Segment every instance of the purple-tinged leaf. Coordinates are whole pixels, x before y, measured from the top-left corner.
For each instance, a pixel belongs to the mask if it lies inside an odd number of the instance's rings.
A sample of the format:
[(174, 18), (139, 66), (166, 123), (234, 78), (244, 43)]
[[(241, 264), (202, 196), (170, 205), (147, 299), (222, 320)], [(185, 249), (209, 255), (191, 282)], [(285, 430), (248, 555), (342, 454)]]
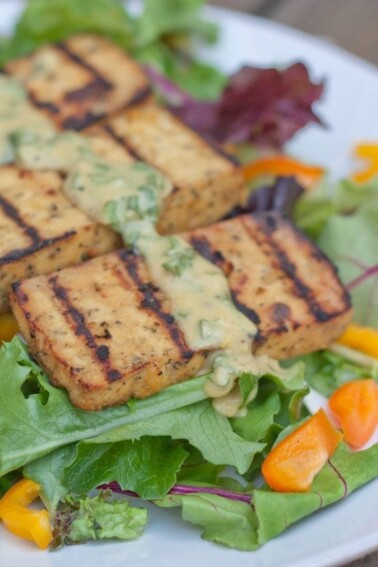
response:
[(161, 96), (164, 99), (165, 103), (174, 106), (182, 106), (191, 103), (194, 99), (190, 94), (186, 92), (155, 68), (150, 65), (146, 65), (144, 69), (155, 89)]
[(305, 65), (301, 63), (296, 63), (283, 70), (247, 66), (231, 76), (228, 85), (217, 102), (204, 102), (191, 99), (183, 101), (179, 107), (175, 106), (171, 109), (183, 120), (200, 133), (208, 135), (219, 142), (239, 143), (248, 141), (258, 145), (280, 148), (300, 129), (310, 122), (322, 123), (312, 109), (312, 104), (321, 97), (325, 85), (312, 83)]
[(294, 177), (278, 177), (273, 185), (260, 187), (252, 192), (249, 197), (247, 203), (243, 206), (238, 206), (231, 210), (225, 217), (225, 219), (233, 218), (242, 214), (257, 212), (272, 211), (277, 211), (286, 216), (291, 216), (293, 211), (294, 206), (298, 198), (303, 194), (304, 190), (297, 182)]
[[(214, 487), (193, 485), (175, 484), (166, 494), (179, 495), (186, 495), (199, 493), (206, 494), (212, 494), (236, 501), (239, 501), (251, 504), (251, 495), (245, 493), (237, 492), (218, 487)], [(104, 490), (110, 489), (113, 492), (120, 494), (131, 496), (138, 497), (138, 493), (128, 490), (122, 490), (117, 482), (110, 482), (112, 483), (100, 485), (97, 489)]]

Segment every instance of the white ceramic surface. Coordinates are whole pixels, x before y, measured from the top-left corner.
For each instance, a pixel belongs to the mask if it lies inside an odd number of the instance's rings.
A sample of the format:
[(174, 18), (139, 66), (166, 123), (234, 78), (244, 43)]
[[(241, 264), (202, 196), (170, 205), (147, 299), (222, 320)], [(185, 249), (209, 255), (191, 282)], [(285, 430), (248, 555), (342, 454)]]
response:
[[(248, 553), (235, 551), (202, 541), (198, 529), (181, 521), (178, 510), (163, 510), (150, 507), (150, 520), (144, 536), (137, 541), (124, 544), (118, 543), (90, 544), (68, 548), (55, 553), (40, 552), (26, 542), (15, 538), (0, 527), (0, 567), (123, 567), (174, 567), (178, 565), (182, 567), (227, 567), (231, 565), (254, 567), (327, 567), (341, 565), (378, 547), (378, 479), (341, 502), (297, 524), (256, 552)], [(328, 125), (327, 130), (311, 125), (290, 143), (289, 150), (301, 157), (328, 166), (336, 176), (352, 169), (351, 148), (358, 140), (378, 140), (378, 71), (369, 64), (329, 44), (288, 28), (259, 19), (224, 10), (208, 9), (208, 15), (222, 26), (221, 42), (214, 48), (202, 50), (201, 55), (225, 70), (231, 71), (244, 63), (263, 65), (284, 65), (301, 59), (309, 66), (314, 78), (327, 78), (327, 87), (324, 99), (318, 106), (318, 111)], [(18, 0), (0, 0), (0, 34), (10, 30), (20, 6)], [(313, 396), (310, 401), (313, 409), (319, 404), (319, 397)]]

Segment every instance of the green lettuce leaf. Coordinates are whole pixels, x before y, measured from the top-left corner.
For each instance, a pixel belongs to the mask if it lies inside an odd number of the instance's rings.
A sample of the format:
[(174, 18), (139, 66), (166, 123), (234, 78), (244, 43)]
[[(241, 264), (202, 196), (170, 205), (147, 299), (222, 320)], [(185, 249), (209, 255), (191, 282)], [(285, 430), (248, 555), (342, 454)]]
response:
[(298, 202), (295, 213), (295, 219), (298, 225), (317, 241), (319, 245), (335, 264), (339, 271), (341, 279), (347, 287), (351, 294), (354, 311), (354, 320), (360, 324), (378, 327), (378, 255), (377, 251), (378, 233), (378, 177), (363, 185), (356, 184), (349, 180), (342, 181), (333, 186), (327, 181), (310, 194), (304, 195)]
[(378, 477), (378, 443), (366, 451), (352, 452), (345, 444), (341, 444), (330, 460), (317, 475), (309, 492), (301, 494), (272, 492), (264, 490), (256, 490), (253, 495), (253, 501), (259, 525), (258, 532), (260, 545), (271, 539), (283, 531), (290, 525), (310, 514), (342, 499), (361, 486)]
[(54, 539), (51, 547), (57, 548), (65, 544), (80, 543), (90, 540), (114, 539), (129, 540), (137, 538), (141, 536), (148, 517), (147, 509), (132, 507), (127, 500), (123, 499), (109, 501), (106, 493), (101, 493), (97, 496), (92, 498), (88, 497), (77, 498), (67, 497), (62, 501), (54, 520)]
[(330, 397), (335, 390), (347, 382), (352, 380), (363, 379), (369, 377), (366, 368), (361, 367), (330, 351), (324, 350), (301, 357), (306, 367), (306, 380), (311, 387), (326, 397)]
[(204, 0), (145, 0), (143, 11), (139, 17), (131, 16), (127, 10), (126, 3), (115, 0), (54, 0), (54, 10), (51, 10), (51, 0), (29, 0), (11, 38), (0, 38), (0, 66), (15, 58), (26, 55), (45, 43), (61, 41), (76, 33), (86, 32), (106, 36), (141, 62), (151, 65), (170, 78), (197, 98), (213, 99), (218, 97), (226, 83), (226, 79), (224, 75), (211, 66), (195, 60), (191, 55), (193, 38), (212, 43), (217, 37), (217, 25), (203, 19), (200, 14)]
[(13, 471), (5, 475), (0, 478), (0, 498), (17, 482), (23, 477), (19, 471)]
[[(173, 386), (144, 400), (136, 400), (131, 411), (129, 406), (125, 405), (94, 412), (87, 412), (79, 409), (72, 405), (65, 391), (53, 387), (40, 367), (31, 360), (25, 347), (16, 336), (10, 343), (5, 343), (0, 349), (0, 437), (1, 441), (0, 462), (0, 476), (7, 473), (51, 452), (57, 448), (104, 433), (119, 426), (147, 419), (152, 416), (198, 402), (206, 398), (203, 388), (206, 377), (196, 378)], [(26, 383), (28, 393), (23, 393)]]
[(225, 469), (222, 465), (215, 465), (205, 460), (202, 454), (196, 449), (188, 445), (186, 448), (189, 454), (180, 471), (178, 472), (177, 479), (180, 484), (182, 482), (187, 484), (200, 483), (206, 483), (210, 485), (218, 485), (220, 473)]
[(125, 49), (130, 49), (132, 44), (132, 21), (121, 3), (116, 0), (66, 0), (54, 0), (54, 9), (51, 10), (51, 0), (28, 0), (25, 10), (17, 24), (13, 37), (8, 40), (5, 51), (1, 50), (0, 65), (5, 63), (9, 60), (29, 53), (44, 43), (60, 41), (76, 33), (87, 32), (107, 36)]
[(63, 481), (66, 488), (73, 493), (85, 494), (103, 484), (115, 481), (125, 490), (130, 490), (136, 493), (142, 498), (147, 500), (160, 498), (166, 494), (176, 481), (176, 476), (188, 454), (181, 445), (165, 437), (145, 437), (136, 441), (122, 441), (117, 443), (95, 444), (78, 443), (76, 458), (65, 470)]
[(220, 543), (241, 550), (253, 550), (275, 537), (297, 521), (315, 512), (344, 498), (356, 489), (378, 477), (378, 444), (365, 451), (353, 452), (342, 443), (330, 460), (317, 475), (310, 491), (306, 493), (284, 493), (274, 492), (264, 488), (253, 490), (251, 497), (252, 505), (206, 492), (206, 486), (203, 493), (188, 494), (183, 496), (170, 494), (155, 503), (164, 507), (181, 506), (183, 519), (201, 527), (203, 531), (201, 536), (206, 540)]
[[(193, 34), (199, 35), (206, 40), (212, 42), (217, 39), (217, 27), (212, 23), (204, 21), (198, 14), (204, 3), (204, 0), (145, 0), (143, 13), (137, 22), (136, 39), (137, 45), (141, 46), (152, 43), (168, 35), (173, 36), (188, 36)], [(171, 37), (171, 41), (175, 39)]]
[(354, 320), (361, 324), (378, 328), (378, 196), (378, 188), (376, 197), (363, 205), (352, 215), (333, 215), (328, 221), (318, 238), (318, 244), (335, 263), (338, 267), (341, 279), (347, 286), (351, 294), (354, 311)]
[[(221, 72), (212, 66), (194, 59), (189, 55), (172, 49), (164, 43), (157, 41), (137, 49), (135, 56), (139, 62), (155, 69), (160, 73), (168, 78), (176, 85), (197, 99), (202, 101), (217, 100), (228, 82), (228, 78)], [(159, 83), (154, 86), (158, 87)]]
[(22, 471), (24, 476), (40, 484), (41, 488), (41, 498), (49, 512), (55, 512), (59, 502), (67, 493), (67, 489), (63, 483), (63, 479), (65, 468), (74, 460), (76, 453), (76, 446), (74, 444), (59, 448), (45, 456), (35, 460), (25, 466)]
[(257, 534), (257, 518), (251, 505), (204, 492), (183, 496), (170, 494), (163, 499), (154, 503), (165, 508), (178, 506), (182, 507), (182, 519), (202, 528), (202, 539), (222, 544), (232, 548), (244, 551), (254, 550), (259, 546)]
[(275, 417), (280, 412), (280, 398), (278, 392), (275, 391), (263, 399), (259, 396), (249, 405), (247, 414), (245, 416), (233, 419), (232, 424), (234, 431), (239, 435), (245, 439), (256, 442), (260, 441), (264, 439), (269, 429), (275, 421)]
[(130, 439), (139, 439), (144, 436), (168, 436), (173, 439), (186, 440), (194, 447), (198, 449), (206, 460), (215, 465), (232, 465), (242, 474), (247, 471), (255, 455), (263, 450), (265, 445), (261, 443), (251, 442), (242, 438), (234, 432), (228, 419), (217, 412), (212, 406), (210, 400), (205, 401), (159, 415), (115, 429), (100, 436), (88, 440), (85, 444), (106, 443)]

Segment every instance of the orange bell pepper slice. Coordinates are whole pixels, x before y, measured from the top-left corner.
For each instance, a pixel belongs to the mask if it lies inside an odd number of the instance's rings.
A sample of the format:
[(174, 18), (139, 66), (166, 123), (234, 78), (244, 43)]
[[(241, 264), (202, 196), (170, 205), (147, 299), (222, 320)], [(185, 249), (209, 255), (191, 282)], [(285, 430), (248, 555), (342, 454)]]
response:
[(248, 163), (243, 166), (243, 173), (245, 181), (250, 181), (262, 176), (271, 175), (276, 176), (292, 176), (296, 177), (299, 183), (308, 189), (312, 188), (321, 178), (324, 174), (325, 170), (321, 167), (309, 165), (288, 156), (279, 154), (279, 155), (263, 157)]
[(358, 350), (378, 359), (378, 330), (370, 327), (366, 327), (351, 323), (346, 329), (336, 342), (345, 346)]
[(331, 423), (324, 411), (321, 409), (274, 447), (268, 455), (262, 466), (262, 474), (267, 484), (273, 489), (280, 492), (306, 492), (310, 490), (314, 477), (321, 469), (338, 446), (343, 436)]
[(354, 152), (356, 157), (367, 162), (365, 168), (362, 169), (354, 174), (352, 177), (353, 180), (359, 183), (364, 183), (368, 181), (378, 174), (378, 143), (361, 143), (356, 146)]
[(49, 517), (47, 510), (35, 510), (27, 508), (33, 501), (37, 499), (40, 493), (40, 485), (29, 479), (22, 479), (10, 488), (0, 500), (0, 518), (8, 530), (15, 535), (27, 540), (33, 541), (42, 549), (46, 549), (49, 545), (53, 537)]
[(0, 315), (0, 342), (7, 341), (11, 340), (14, 336), (19, 330), (19, 328), (16, 320), (12, 313), (5, 313)]
[(370, 438), (378, 425), (378, 386), (373, 379), (361, 379), (348, 382), (337, 389), (332, 395), (329, 400), (329, 406), (332, 412), (344, 431), (345, 439), (352, 448), (361, 448)]

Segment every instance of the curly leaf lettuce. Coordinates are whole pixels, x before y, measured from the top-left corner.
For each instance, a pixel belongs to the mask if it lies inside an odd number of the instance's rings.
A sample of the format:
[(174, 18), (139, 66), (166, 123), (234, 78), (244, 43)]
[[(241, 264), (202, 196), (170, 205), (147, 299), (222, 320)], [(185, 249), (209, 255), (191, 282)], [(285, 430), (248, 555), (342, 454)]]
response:
[(204, 0), (145, 0), (143, 13), (137, 22), (137, 29), (135, 33), (136, 41), (139, 46), (149, 44), (165, 36), (169, 35), (173, 36), (172, 40), (177, 36), (189, 36), (193, 34), (200, 36), (208, 41), (212, 42), (217, 39), (217, 28), (215, 24), (205, 21), (199, 16), (199, 12), (204, 3)]
[(318, 239), (318, 244), (337, 265), (342, 280), (351, 294), (354, 311), (354, 320), (361, 324), (378, 328), (378, 194), (377, 190), (377, 198), (363, 205), (352, 215), (335, 215), (330, 218)]
[(254, 550), (279, 534), (291, 525), (311, 514), (344, 498), (349, 494), (363, 485), (378, 477), (378, 444), (365, 451), (353, 453), (342, 443), (333, 456), (316, 477), (310, 491), (306, 493), (280, 493), (264, 489), (256, 489), (251, 492), (251, 504), (208, 492), (205, 486), (202, 491), (184, 495), (169, 494), (163, 499), (155, 502), (161, 507), (181, 506), (183, 519), (202, 528), (202, 537), (207, 540), (223, 544), (230, 547), (242, 550)]
[(206, 460), (215, 465), (228, 465), (233, 466), (242, 474), (247, 471), (255, 455), (263, 450), (266, 445), (253, 441), (245, 440), (234, 432), (228, 419), (215, 411), (210, 402), (206, 400), (193, 405), (175, 410), (132, 424), (123, 426), (108, 433), (88, 440), (87, 445), (99, 443), (107, 443), (130, 439), (139, 439), (145, 436), (168, 436), (175, 440), (187, 440), (193, 448), (198, 449)]
[(52, 548), (57, 548), (65, 544), (81, 543), (91, 540), (117, 539), (130, 540), (141, 536), (148, 517), (147, 509), (132, 507), (127, 500), (109, 500), (106, 493), (101, 493), (95, 497), (83, 497), (79, 498), (67, 497), (62, 501), (54, 518), (54, 539), (52, 543)]
[[(305, 364), (306, 369), (305, 376), (306, 380), (311, 387), (328, 398), (330, 397), (335, 390), (347, 382), (354, 380), (363, 379), (367, 378), (368, 373), (366, 367), (361, 367), (347, 360), (343, 357), (330, 351), (324, 350), (306, 355), (300, 358)], [(374, 375), (378, 380), (377, 370), (375, 370)]]
[[(136, 400), (131, 409), (128, 404), (95, 412), (87, 412), (79, 409), (72, 405), (66, 392), (51, 385), (42, 369), (31, 360), (24, 344), (16, 337), (9, 343), (5, 343), (0, 349), (0, 437), (1, 441), (0, 462), (0, 476), (5, 474), (49, 453), (58, 448), (108, 431), (119, 426), (146, 419), (154, 415), (201, 401), (207, 397), (203, 389), (205, 377), (197, 378), (178, 384), (144, 400)], [(24, 383), (32, 379), (34, 386), (34, 393), (23, 394)]]
[(158, 498), (166, 494), (176, 481), (176, 476), (188, 454), (182, 446), (165, 437), (152, 438), (144, 437), (136, 441), (123, 441), (116, 443), (97, 444), (95, 445), (79, 443), (74, 461), (65, 470), (63, 481), (65, 487), (71, 492), (85, 494), (100, 485), (115, 481), (124, 489), (131, 490), (146, 500)]
[(378, 178), (368, 183), (361, 185), (345, 180), (333, 186), (327, 182), (322, 184), (311, 194), (307, 194), (300, 198), (296, 206), (295, 217), (297, 224), (317, 241), (319, 245), (335, 264), (339, 271), (341, 279), (351, 294), (354, 311), (354, 321), (364, 325), (378, 327)]
[(27, 54), (46, 43), (61, 41), (76, 33), (87, 32), (107, 36), (125, 49), (130, 49), (132, 42), (132, 21), (121, 3), (116, 0), (93, 0), (89, 2), (85, 0), (54, 0), (54, 9), (51, 10), (51, 0), (29, 0), (21, 17), (16, 26), (13, 36), (7, 40), (3, 38), (4, 46), (0, 53), (0, 66), (10, 60)]

